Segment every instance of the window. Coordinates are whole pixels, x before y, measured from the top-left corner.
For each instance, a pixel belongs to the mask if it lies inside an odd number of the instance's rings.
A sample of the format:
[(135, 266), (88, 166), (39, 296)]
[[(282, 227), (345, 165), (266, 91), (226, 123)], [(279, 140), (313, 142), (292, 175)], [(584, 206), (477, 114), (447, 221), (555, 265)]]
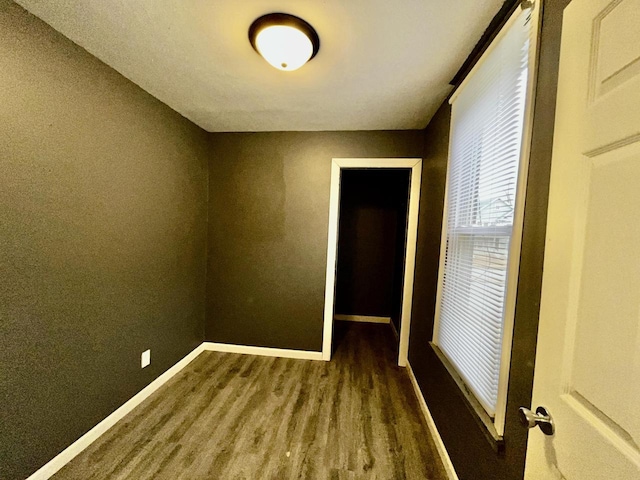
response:
[(452, 109), (450, 151), (434, 339), (436, 349), (454, 371), (494, 425), (498, 435), (502, 435), (515, 298), (515, 282), (518, 270), (524, 191), (528, 153), (526, 146), (529, 133), (525, 126), (532, 91), (531, 77), (538, 12), (519, 7), (451, 99)]

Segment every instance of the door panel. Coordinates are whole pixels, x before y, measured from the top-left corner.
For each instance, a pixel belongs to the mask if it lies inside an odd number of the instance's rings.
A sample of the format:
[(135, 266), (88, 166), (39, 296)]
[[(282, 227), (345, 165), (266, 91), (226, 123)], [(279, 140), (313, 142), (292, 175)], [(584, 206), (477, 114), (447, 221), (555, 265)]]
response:
[(570, 480), (597, 479), (640, 479), (640, 244), (640, 27), (640, 0), (573, 0), (564, 14), (556, 122), (551, 178), (545, 261), (533, 399), (533, 406), (544, 405), (556, 421), (556, 435), (546, 437), (537, 429), (530, 432), (526, 469), (526, 479), (566, 478)]
[[(638, 336), (638, 310), (640, 275), (638, 264), (640, 257), (640, 222), (629, 222), (640, 213), (634, 210), (640, 203), (640, 191), (637, 182), (640, 177), (640, 155), (631, 151), (626, 155), (619, 150), (599, 157), (592, 165), (587, 212), (584, 258), (575, 342), (574, 365), (569, 382), (573, 390), (623, 430), (632, 433), (635, 429), (630, 423), (637, 415), (632, 409), (638, 405), (640, 383), (629, 382), (629, 378), (638, 378), (638, 365), (628, 360), (634, 358)], [(609, 162), (605, 160), (606, 156), (618, 157)]]
[[(588, 75), (588, 102), (582, 106), (586, 116), (582, 118), (584, 124), (580, 130), (581, 140), (581, 152), (591, 156), (613, 148), (640, 140), (638, 128), (640, 121), (640, 110), (637, 104), (630, 100), (629, 93), (640, 91), (640, 0), (574, 0), (565, 11), (565, 22), (563, 26), (563, 38), (566, 29), (571, 28), (567, 22), (577, 23), (583, 26), (574, 34), (579, 36), (580, 45), (575, 47), (585, 51), (586, 68), (581, 75)], [(567, 13), (576, 18), (567, 18)], [(566, 73), (577, 75), (577, 71)]]

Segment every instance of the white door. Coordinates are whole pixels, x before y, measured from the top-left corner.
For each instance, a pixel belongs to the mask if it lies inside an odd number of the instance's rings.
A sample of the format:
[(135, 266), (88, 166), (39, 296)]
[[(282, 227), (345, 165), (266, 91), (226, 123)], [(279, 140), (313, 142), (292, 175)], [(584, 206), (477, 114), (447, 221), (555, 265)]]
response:
[(554, 436), (546, 436), (537, 428), (530, 430), (525, 475), (526, 480), (562, 478), (569, 480), (603, 479), (612, 480), (640, 480), (640, 11), (640, 0), (573, 0), (564, 12), (559, 82), (539, 331), (532, 406), (544, 406), (552, 416), (556, 430)]

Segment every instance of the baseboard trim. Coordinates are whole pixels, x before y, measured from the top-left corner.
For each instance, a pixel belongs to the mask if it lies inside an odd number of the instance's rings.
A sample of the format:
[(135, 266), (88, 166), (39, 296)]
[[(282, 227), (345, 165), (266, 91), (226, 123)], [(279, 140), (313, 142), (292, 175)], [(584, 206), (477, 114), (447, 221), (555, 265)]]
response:
[(424, 417), (437, 449), (442, 461), (449, 480), (458, 480), (458, 477), (442, 439), (435, 424), (413, 371), (408, 361), (406, 367), (406, 368), (419, 404)]
[(346, 315), (336, 314), (334, 316), (334, 320), (345, 321), (359, 322), (368, 323), (377, 323), (386, 324), (391, 323), (391, 318), (389, 317), (372, 316), (352, 315)]
[(201, 344), (144, 388), (116, 410), (83, 435), (51, 460), (26, 479), (28, 480), (47, 480), (73, 459), (136, 407), (185, 367), (201, 353), (205, 350)]
[(204, 342), (202, 346), (204, 350), (228, 353), (233, 353), (275, 357), (311, 360), (323, 360), (321, 351), (310, 351), (286, 349), (240, 345), (220, 343), (210, 342)]

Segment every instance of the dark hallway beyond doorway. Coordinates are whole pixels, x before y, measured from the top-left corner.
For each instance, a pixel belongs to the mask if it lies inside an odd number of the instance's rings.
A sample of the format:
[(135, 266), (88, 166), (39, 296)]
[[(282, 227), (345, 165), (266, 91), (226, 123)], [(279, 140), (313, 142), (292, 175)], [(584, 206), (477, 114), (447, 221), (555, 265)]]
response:
[(339, 220), (339, 231), (335, 312), (340, 315), (383, 317), (391, 318), (397, 333), (400, 329), (407, 222), (407, 206), (409, 192), (410, 174), (409, 169), (380, 169), (346, 169), (342, 172)]

